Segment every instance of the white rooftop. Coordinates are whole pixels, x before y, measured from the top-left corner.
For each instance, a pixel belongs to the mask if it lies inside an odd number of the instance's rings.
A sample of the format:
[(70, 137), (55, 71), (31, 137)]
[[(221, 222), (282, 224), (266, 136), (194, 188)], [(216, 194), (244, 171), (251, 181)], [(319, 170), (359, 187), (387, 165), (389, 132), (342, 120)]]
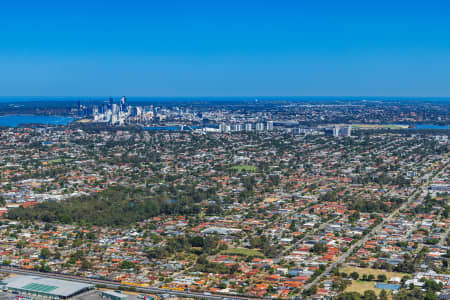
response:
[(94, 285), (70, 281), (48, 278), (33, 276), (24, 276), (20, 275), (22, 276), (17, 276), (6, 278), (2, 281), (7, 284), (6, 285), (7, 288), (11, 288), (24, 290), (31, 292), (42, 293), (59, 296), (66, 297), (76, 294), (85, 290), (94, 288)]

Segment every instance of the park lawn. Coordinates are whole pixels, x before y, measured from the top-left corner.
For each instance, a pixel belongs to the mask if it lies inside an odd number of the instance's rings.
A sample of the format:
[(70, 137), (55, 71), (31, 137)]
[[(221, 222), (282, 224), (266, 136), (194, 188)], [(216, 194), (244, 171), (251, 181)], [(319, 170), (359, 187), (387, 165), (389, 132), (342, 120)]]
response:
[(390, 124), (353, 124), (352, 126), (356, 128), (363, 129), (406, 129), (410, 127), (408, 125)]
[(364, 273), (365, 274), (369, 275), (371, 274), (375, 276), (375, 280), (378, 277), (376, 276), (382, 274), (386, 275), (387, 279), (388, 280), (392, 278), (393, 277), (397, 277), (401, 278), (406, 275), (409, 275), (406, 273), (394, 272), (390, 272), (385, 270), (368, 268), (363, 268), (348, 266), (346, 266), (339, 269), (339, 272), (344, 272), (348, 274), (349, 276), (352, 272), (356, 272), (359, 273), (359, 278), (361, 279)]
[(345, 292), (357, 292), (361, 294), (363, 294), (366, 290), (370, 290), (374, 291), (377, 295), (378, 296), (381, 291), (381, 289), (375, 288), (375, 281), (368, 281), (352, 280), (352, 282), (345, 290)]
[(67, 162), (65, 163), (73, 161), (75, 159), (65, 159), (57, 158), (59, 159), (49, 160), (48, 163), (51, 164), (58, 163)]
[(239, 171), (239, 172), (244, 171), (251, 172), (255, 172), (257, 171), (257, 167), (256, 166), (244, 165), (238, 165), (240, 166), (235, 166), (231, 167), (231, 169)]
[(264, 257), (264, 254), (259, 251), (251, 249), (241, 248), (233, 248), (231, 249), (225, 250), (221, 252), (223, 254), (232, 255), (247, 256)]

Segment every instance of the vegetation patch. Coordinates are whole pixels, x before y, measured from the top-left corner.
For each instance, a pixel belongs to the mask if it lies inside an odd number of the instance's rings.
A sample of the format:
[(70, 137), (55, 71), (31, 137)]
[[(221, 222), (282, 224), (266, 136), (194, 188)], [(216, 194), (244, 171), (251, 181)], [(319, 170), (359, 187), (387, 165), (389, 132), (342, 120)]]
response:
[(345, 273), (349, 275), (354, 272), (358, 273), (360, 279), (365, 274), (370, 275), (374, 275), (375, 279), (379, 275), (384, 275), (387, 277), (387, 281), (393, 277), (397, 277), (402, 278), (403, 276), (407, 276), (410, 274), (398, 272), (393, 272), (387, 271), (383, 269), (363, 268), (346, 266), (339, 269), (340, 273)]
[[(102, 192), (70, 199), (64, 201), (56, 202), (51, 201), (39, 203), (34, 207), (25, 208), (21, 207), (11, 209), (8, 213), (8, 218), (15, 220), (37, 220), (47, 222), (58, 222), (68, 224), (73, 223), (90, 224), (104, 226), (118, 226), (129, 225), (162, 214), (171, 214), (194, 215), (200, 213), (200, 202), (209, 199), (215, 199), (216, 195), (215, 190), (201, 190), (191, 186), (178, 186), (178, 189), (169, 189), (163, 186), (154, 191), (144, 188), (140, 189), (119, 186), (115, 187), (110, 187)], [(207, 206), (207, 213), (218, 214), (221, 212), (221, 208), (216, 205)]]
[(237, 166), (234, 166), (230, 168), (239, 172), (245, 171), (250, 172), (256, 172), (258, 168), (256, 166), (245, 165), (241, 165)]
[(264, 257), (264, 254), (257, 250), (244, 248), (233, 248), (220, 252), (224, 254), (230, 255), (247, 256), (247, 257), (251, 256), (258, 257)]
[(376, 282), (364, 281), (357, 280), (353, 280), (351, 285), (348, 286), (345, 290), (345, 292), (357, 292), (361, 294), (368, 290), (374, 291), (378, 296), (381, 291), (381, 289), (375, 288), (375, 286)]

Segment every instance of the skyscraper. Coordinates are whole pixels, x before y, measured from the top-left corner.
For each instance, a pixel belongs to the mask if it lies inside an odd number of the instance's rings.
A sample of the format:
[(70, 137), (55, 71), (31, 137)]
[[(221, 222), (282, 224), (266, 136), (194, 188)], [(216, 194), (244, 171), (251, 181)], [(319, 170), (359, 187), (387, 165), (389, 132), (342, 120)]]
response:
[(127, 109), (127, 100), (125, 96), (123, 96), (120, 101), (120, 111), (126, 111)]
[(338, 137), (340, 133), (340, 128), (339, 126), (335, 126), (334, 128), (333, 126), (333, 135), (334, 137)]
[(109, 99), (108, 109), (112, 109), (113, 103), (113, 99), (111, 96)]

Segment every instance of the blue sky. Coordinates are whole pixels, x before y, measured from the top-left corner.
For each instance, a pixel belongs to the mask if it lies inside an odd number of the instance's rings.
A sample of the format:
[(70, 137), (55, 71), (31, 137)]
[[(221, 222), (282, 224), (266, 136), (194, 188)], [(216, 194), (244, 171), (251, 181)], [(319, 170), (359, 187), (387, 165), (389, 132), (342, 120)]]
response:
[(278, 96), (450, 96), (450, 1), (344, 1), (282, 1), (233, 1), (185, 1), (114, 1), (17, 1), (0, 2), (0, 96), (99, 96), (118, 95), (141, 96)]

